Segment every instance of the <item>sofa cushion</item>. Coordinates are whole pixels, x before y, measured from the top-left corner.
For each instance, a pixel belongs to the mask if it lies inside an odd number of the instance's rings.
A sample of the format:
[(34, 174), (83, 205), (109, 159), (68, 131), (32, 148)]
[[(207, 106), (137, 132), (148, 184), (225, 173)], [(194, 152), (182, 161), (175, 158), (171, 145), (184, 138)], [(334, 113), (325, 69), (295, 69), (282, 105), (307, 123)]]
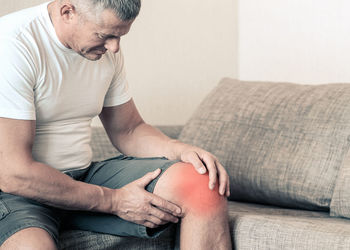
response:
[(330, 206), (330, 212), (331, 216), (343, 217), (350, 218), (350, 155), (348, 155), (344, 162), (343, 166), (339, 172), (335, 188)]
[[(103, 127), (97, 127), (97, 126), (92, 128), (92, 132), (91, 145), (93, 153), (93, 161), (99, 161), (114, 157), (115, 156), (120, 154), (113, 146), (110, 141)], [(184, 126), (178, 125), (161, 125), (155, 127), (157, 128), (169, 137), (174, 139), (178, 138), (179, 135), (183, 127)]]
[(117, 155), (121, 155), (120, 154), (114, 147), (110, 141), (108, 137), (104, 128), (102, 127), (93, 127), (92, 130), (91, 144), (93, 155), (93, 161), (100, 161), (114, 157)]
[(230, 176), (231, 194), (230, 199), (309, 209), (328, 210), (339, 170), (343, 164), (349, 150), (350, 120), (350, 84), (302, 85), (287, 83), (257, 82), (246, 82), (226, 78), (205, 98), (195, 113), (182, 130), (179, 139), (185, 142), (199, 146), (213, 153), (227, 169)]
[(122, 237), (113, 235), (96, 233), (92, 232), (77, 230), (71, 230), (63, 231), (60, 235), (59, 243), (60, 241), (59, 249), (62, 250), (89, 250), (87, 249), (100, 250), (114, 249), (123, 250), (130, 250), (134, 249), (141, 250), (170, 250), (174, 249), (175, 243), (175, 233), (176, 227), (172, 226), (167, 229), (160, 237), (156, 238), (149, 239), (130, 237)]
[(348, 220), (330, 217), (328, 212), (315, 212), (303, 210), (285, 209), (276, 207), (253, 204), (234, 202), (229, 202), (229, 210), (231, 233), (233, 238), (234, 249), (264, 249), (275, 250), (288, 249), (309, 250), (350, 249), (350, 224)]

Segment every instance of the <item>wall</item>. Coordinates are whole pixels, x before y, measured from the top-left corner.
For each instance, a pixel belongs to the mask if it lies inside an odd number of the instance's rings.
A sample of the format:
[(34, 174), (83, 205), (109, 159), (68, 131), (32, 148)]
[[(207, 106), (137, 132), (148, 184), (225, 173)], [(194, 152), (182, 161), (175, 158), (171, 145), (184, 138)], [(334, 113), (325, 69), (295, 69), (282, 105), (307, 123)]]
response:
[(154, 124), (184, 124), (203, 98), (218, 82), (224, 76), (236, 76), (237, 53), (235, 24), (236, 24), (235, 4), (233, 0), (222, 0), (218, 1), (206, 0), (153, 0), (151, 1), (143, 1), (143, 8), (139, 17), (136, 21), (132, 30), (124, 40), (122, 45), (124, 49), (128, 76), (134, 95), (136, 104), (146, 120)]
[(350, 17), (348, 13), (350, 8), (350, 1), (344, 0), (245, 0), (239, 2), (239, 45), (238, 74), (240, 79), (259, 80), (287, 81), (305, 83), (350, 82), (350, 72), (349, 68), (350, 62)]
[[(236, 0), (222, 0), (218, 1), (206, 0), (148, 0), (142, 2), (143, 6), (140, 15), (136, 20), (129, 34), (122, 39), (122, 47), (124, 52), (128, 77), (135, 102), (145, 120), (150, 123), (163, 125), (170, 124), (184, 124), (196, 108), (205, 95), (215, 86), (222, 77), (227, 76), (235, 77), (237, 73), (237, 27)], [(45, 1), (39, 0), (0, 0), (0, 15)], [(96, 119), (93, 125), (99, 125)]]
[[(122, 41), (131, 89), (136, 103), (146, 121), (153, 124), (184, 124), (202, 99), (216, 84), (221, 77), (226, 76), (236, 77), (245, 80), (264, 80), (297, 82), (313, 84), (331, 82), (350, 82), (350, 48), (350, 16), (347, 12), (350, 8), (350, 1), (344, 0), (247, 0), (236, 2), (239, 0), (222, 0), (218, 1), (206, 0), (153, 0), (143, 2), (143, 8), (130, 33)], [(0, 15), (45, 1), (39, 0), (0, 0)]]
[(11, 12), (21, 9), (29, 7), (42, 3), (46, 2), (48, 1), (42, 0), (0, 0), (0, 16), (4, 15)]

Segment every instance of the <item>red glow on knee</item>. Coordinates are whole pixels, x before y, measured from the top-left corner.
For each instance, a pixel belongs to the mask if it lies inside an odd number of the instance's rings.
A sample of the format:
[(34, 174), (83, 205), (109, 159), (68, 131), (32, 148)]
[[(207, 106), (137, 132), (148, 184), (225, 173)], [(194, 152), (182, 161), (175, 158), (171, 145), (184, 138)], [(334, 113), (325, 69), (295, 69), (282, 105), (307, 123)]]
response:
[(184, 204), (189, 210), (198, 214), (205, 215), (210, 213), (214, 211), (222, 203), (223, 197), (219, 195), (218, 189), (218, 185), (216, 184), (214, 189), (212, 190), (209, 189), (209, 177), (208, 173), (204, 174), (199, 174), (191, 164), (183, 163), (178, 163), (173, 177), (175, 191)]

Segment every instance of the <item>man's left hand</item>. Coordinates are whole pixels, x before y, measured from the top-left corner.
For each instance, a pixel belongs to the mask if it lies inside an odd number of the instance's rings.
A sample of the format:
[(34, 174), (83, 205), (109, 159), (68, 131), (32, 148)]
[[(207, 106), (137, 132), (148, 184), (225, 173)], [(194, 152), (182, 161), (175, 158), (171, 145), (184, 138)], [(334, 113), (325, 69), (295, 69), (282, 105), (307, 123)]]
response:
[(180, 153), (180, 158), (182, 162), (190, 163), (194, 166), (198, 173), (205, 174), (208, 170), (209, 178), (209, 187), (212, 191), (215, 187), (217, 180), (219, 183), (219, 191), (220, 195), (225, 195), (229, 198), (230, 192), (229, 177), (224, 167), (220, 163), (216, 157), (210, 153), (200, 148), (188, 145), (186, 145)]

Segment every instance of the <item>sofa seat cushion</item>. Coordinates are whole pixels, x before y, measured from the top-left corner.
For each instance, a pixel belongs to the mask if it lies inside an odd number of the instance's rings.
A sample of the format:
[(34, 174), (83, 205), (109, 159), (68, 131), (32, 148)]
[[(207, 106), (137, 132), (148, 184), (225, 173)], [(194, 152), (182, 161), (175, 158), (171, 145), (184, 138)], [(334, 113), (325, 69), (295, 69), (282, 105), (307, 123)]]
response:
[(174, 249), (175, 243), (176, 227), (174, 226), (168, 228), (160, 237), (152, 239), (147, 239), (131, 237), (122, 237), (111, 235), (78, 230), (68, 230), (61, 232), (60, 237), (60, 244), (59, 249), (62, 250), (105, 250), (109, 249), (128, 250), (170, 250)]
[(316, 212), (304, 210), (286, 209), (270, 206), (261, 205), (249, 203), (229, 202), (229, 211), (231, 231), (235, 248), (241, 250), (245, 249), (254, 250), (262, 249), (277, 250), (286, 249), (311, 250), (350, 249), (350, 220), (331, 217), (328, 212)]

